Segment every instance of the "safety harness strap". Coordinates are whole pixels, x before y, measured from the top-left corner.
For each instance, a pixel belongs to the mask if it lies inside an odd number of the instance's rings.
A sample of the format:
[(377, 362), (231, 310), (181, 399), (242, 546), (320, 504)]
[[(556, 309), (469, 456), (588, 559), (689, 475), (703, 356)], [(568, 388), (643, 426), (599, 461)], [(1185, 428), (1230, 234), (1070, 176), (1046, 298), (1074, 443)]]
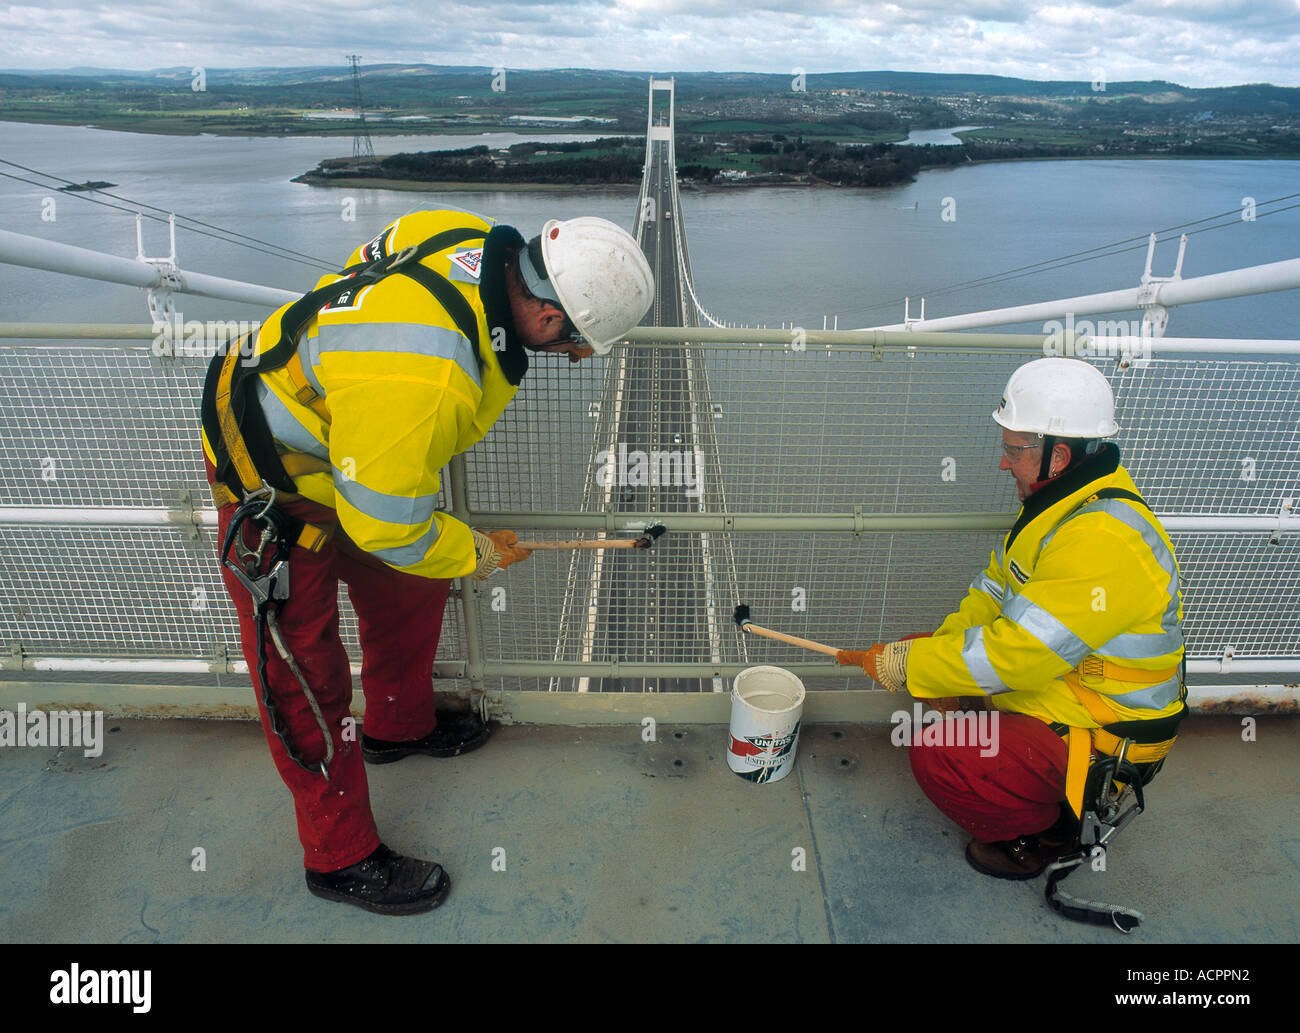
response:
[(1066, 786), (1067, 800), (1075, 817), (1081, 819), (1084, 792), (1092, 751), (1092, 737), (1087, 729), (1069, 726), (1067, 744), (1068, 754), (1066, 774)]
[(1087, 505), (1094, 501), (1101, 499), (1119, 498), (1138, 503), (1151, 512), (1151, 508), (1144, 498), (1138, 494), (1122, 488), (1111, 487), (1101, 489), (1087, 498), (1082, 505)]
[[(1080, 683), (1077, 671), (1071, 671), (1063, 678), (1065, 684), (1101, 727), (1090, 729), (1068, 727), (1069, 742), (1066, 781), (1067, 800), (1076, 817), (1081, 817), (1084, 787), (1093, 748), (1108, 756), (1118, 756), (1127, 741), (1126, 759), (1135, 764), (1155, 764), (1167, 756), (1176, 741), (1178, 724), (1186, 714), (1186, 706), (1172, 716), (1150, 720), (1122, 721), (1103, 696)], [(1180, 665), (1164, 676), (1168, 677), (1181, 671)]]
[[(405, 273), (432, 292), (474, 347), (475, 356), (481, 364), (477, 320), (467, 299), (445, 277), (419, 264), (423, 258), (457, 244), (484, 237), (482, 229), (465, 227), (446, 230), (398, 253), (344, 268), (339, 279), (305, 294), (286, 309), (280, 318), (280, 338), (272, 347), (254, 356), (245, 356), (243, 346), (247, 336), (214, 357), (205, 380), (202, 414), (205, 432), (216, 457), (216, 480), (227, 490), (213, 493), (218, 506), (239, 499), (268, 485), (289, 498), (294, 492), (293, 476), (316, 471), (315, 467), (289, 469), (288, 456), (278, 453), (261, 407), (250, 397), (255, 375), (287, 366), (298, 399), (328, 423), (330, 415), (325, 399), (319, 396), (306, 379), (297, 348), (302, 330), (323, 308), (346, 293), (374, 283), (395, 272)], [(329, 537), (324, 529), (306, 525), (296, 544), (318, 550)]]
[[(274, 370), (285, 364), (296, 350), (299, 336), (306, 325), (326, 305), (348, 291), (376, 283), (394, 272), (403, 272), (425, 285), (425, 280), (412, 272), (425, 257), (471, 239), (485, 237), (484, 230), (465, 227), (446, 230), (392, 256), (384, 256), (367, 263), (362, 263), (343, 269), (339, 279), (305, 294), (290, 306), (281, 317), (281, 337), (273, 347), (260, 355), (254, 368), (259, 372)], [(438, 273), (424, 268), (426, 273), (443, 281), (464, 303), (463, 314), (468, 314), (468, 323), (476, 328), (476, 320), (463, 295)], [(472, 337), (462, 325), (460, 330), (473, 340), (477, 339), (476, 329)], [(457, 313), (448, 308), (449, 313), (455, 318)], [(447, 307), (443, 297), (434, 294)]]
[(470, 342), (477, 363), (481, 372), (483, 365), (483, 359), (479, 349), (480, 344), (477, 319), (471, 306), (465, 296), (447, 278), (423, 265), (412, 263), (403, 267), (400, 271), (426, 288), (452, 317), (460, 331)]
[(296, 350), (284, 368), (294, 386), (296, 399), (300, 404), (310, 407), (325, 424), (331, 423), (331, 415), (324, 398), (317, 393), (306, 377), (300, 355)]
[(1177, 664), (1165, 669), (1153, 670), (1124, 666), (1097, 655), (1091, 655), (1083, 660), (1073, 674), (1079, 677), (1104, 678), (1142, 684), (1152, 684), (1166, 681), (1179, 673), (1181, 665)]
[[(243, 350), (242, 343), (250, 334), (240, 340), (239, 346), (229, 348), (221, 361), (214, 385), (214, 411), (217, 416), (219, 433), (216, 441), (228, 440), (238, 442), (237, 447), (227, 450), (229, 463), (233, 466), (241, 483), (250, 490), (255, 490), (261, 483), (257, 468), (242, 441), (239, 416), (235, 411), (234, 384), (235, 369)], [(212, 371), (218, 367), (215, 357), (207, 380), (212, 381)]]

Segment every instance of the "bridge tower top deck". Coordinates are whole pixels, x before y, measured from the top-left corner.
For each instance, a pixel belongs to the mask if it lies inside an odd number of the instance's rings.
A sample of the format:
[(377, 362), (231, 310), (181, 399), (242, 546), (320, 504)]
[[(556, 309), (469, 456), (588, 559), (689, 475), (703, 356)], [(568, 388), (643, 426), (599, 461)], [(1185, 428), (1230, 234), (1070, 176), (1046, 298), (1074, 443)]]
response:
[[(671, 77), (667, 79), (655, 79), (652, 75), (649, 85), (649, 95), (647, 137), (648, 141), (664, 140), (672, 141), (674, 132), (674, 110), (675, 80)], [(666, 112), (660, 107), (656, 106), (655, 91), (667, 94)]]

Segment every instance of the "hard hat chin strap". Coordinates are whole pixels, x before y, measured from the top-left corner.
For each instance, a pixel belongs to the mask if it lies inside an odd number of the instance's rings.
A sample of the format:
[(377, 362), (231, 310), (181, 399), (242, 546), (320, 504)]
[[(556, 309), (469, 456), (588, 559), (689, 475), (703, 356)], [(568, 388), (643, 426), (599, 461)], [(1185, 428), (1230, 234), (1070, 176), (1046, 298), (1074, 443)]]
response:
[(1103, 443), (1101, 439), (1078, 439), (1043, 435), (1043, 454), (1038, 479), (1040, 483), (1050, 479), (1049, 474), (1053, 451), (1057, 444), (1064, 442), (1070, 449), (1070, 462), (1056, 475), (1058, 476), (1079, 465), (1087, 457), (1093, 456), (1101, 450)]
[(548, 277), (548, 271), (545, 265), (539, 237), (534, 237), (523, 250), (518, 253), (519, 271), (524, 284), (532, 295), (564, 310), (555, 287)]
[(1055, 445), (1058, 439), (1051, 435), (1043, 435), (1043, 450), (1038, 477), (1039, 483), (1044, 482), (1050, 479), (1050, 466)]

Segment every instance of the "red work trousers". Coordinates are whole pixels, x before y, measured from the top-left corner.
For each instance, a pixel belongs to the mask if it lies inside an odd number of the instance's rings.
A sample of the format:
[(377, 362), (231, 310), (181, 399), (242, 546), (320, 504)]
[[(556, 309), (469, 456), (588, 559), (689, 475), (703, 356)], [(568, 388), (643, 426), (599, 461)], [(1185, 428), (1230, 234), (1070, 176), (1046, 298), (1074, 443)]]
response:
[[(222, 575), (238, 614), (242, 648), (257, 695), (263, 728), (277, 769), (293, 797), (306, 869), (327, 872), (346, 867), (368, 856), (381, 844), (369, 802), (368, 785), (357, 729), (349, 723), (352, 684), (349, 660), (339, 635), (338, 584), (344, 582), (358, 619), (362, 658), (361, 682), (366, 702), (364, 725), (368, 736), (391, 741), (409, 741), (427, 736), (436, 726), (432, 674), (450, 581), (404, 574), (359, 551), (339, 533), (318, 554), (294, 546), (289, 561), (289, 596), (278, 616), (282, 636), (317, 701), (334, 742), (335, 755), (329, 766), (329, 780), (294, 763), (273, 731), (261, 698), (254, 605), (249, 592), (224, 565)], [(296, 679), (267, 635), (268, 679), (280, 722), (299, 756), (312, 765), (326, 755), (322, 732)], [(302, 499), (282, 506), (290, 515), (315, 523), (333, 523), (334, 512)], [(232, 503), (219, 509), (220, 545), (236, 507)], [(252, 522), (244, 523), (246, 544), (256, 547)]]
[[(1059, 804), (1066, 799), (1065, 781), (1068, 752), (1066, 742), (1044, 722), (1024, 714), (993, 712), (998, 717), (990, 756), (980, 756), (986, 749), (966, 738), (967, 745), (923, 744), (915, 734), (909, 753), (912, 770), (919, 787), (940, 811), (981, 842), (1002, 841), (1047, 830), (1060, 818)], [(957, 736), (938, 737), (947, 742), (958, 740)]]

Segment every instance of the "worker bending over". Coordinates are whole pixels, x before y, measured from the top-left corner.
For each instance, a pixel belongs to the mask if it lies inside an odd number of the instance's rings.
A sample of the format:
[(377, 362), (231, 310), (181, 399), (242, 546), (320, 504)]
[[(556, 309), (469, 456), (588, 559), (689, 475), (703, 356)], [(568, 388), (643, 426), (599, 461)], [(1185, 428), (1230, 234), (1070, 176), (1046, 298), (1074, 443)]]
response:
[[(528, 244), (516, 230), (457, 211), (425, 211), (402, 216), (352, 254), (342, 275), (324, 277), (315, 291), (271, 314), (255, 337), (213, 359), (203, 394), (204, 447), (222, 535), (223, 576), (239, 615), (242, 648), (259, 691), (259, 707), (275, 765), (293, 795), (309, 890), (383, 914), (408, 914), (433, 909), (448, 892), (449, 880), (440, 865), (397, 854), (382, 843), (372, 814), (363, 762), (388, 763), (416, 753), (445, 758), (476, 748), (488, 737), (481, 719), (436, 709), (431, 676), (451, 578), (480, 577), (527, 557), (512, 532), (482, 533), (437, 510), (440, 469), (485, 436), (514, 396), (529, 366), (529, 350), (565, 353), (572, 362), (609, 349), (646, 314), (653, 297), (652, 271), (634, 238), (613, 224), (593, 217), (551, 222)], [(345, 581), (358, 619), (366, 710), (360, 743), (350, 726), (351, 674), (339, 633), (338, 581)]]

